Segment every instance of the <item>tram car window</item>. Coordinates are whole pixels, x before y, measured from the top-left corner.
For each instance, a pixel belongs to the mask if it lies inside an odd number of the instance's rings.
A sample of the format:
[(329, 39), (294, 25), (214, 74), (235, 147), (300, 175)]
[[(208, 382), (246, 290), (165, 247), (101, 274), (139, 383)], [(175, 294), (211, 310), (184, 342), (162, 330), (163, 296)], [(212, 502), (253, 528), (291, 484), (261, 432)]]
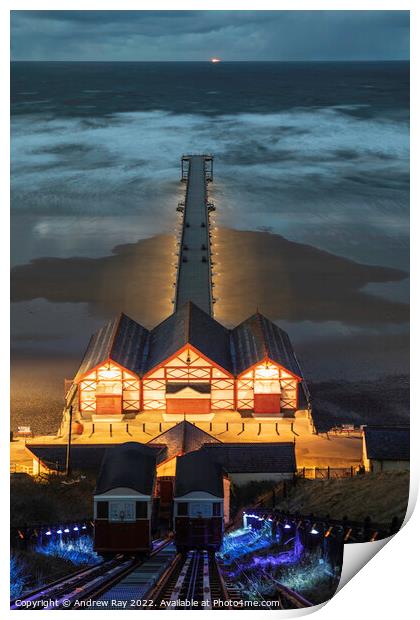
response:
[(152, 516), (154, 512), (152, 508), (156, 479), (156, 451), (149, 447), (135, 442), (129, 442), (124, 444), (111, 446), (105, 452), (98, 477), (94, 494), (94, 550), (105, 557), (117, 554), (149, 554), (152, 548)]
[(224, 503), (229, 492), (229, 484), (220, 465), (214, 462), (208, 452), (202, 449), (177, 458), (174, 498), (174, 536), (177, 549), (182, 552), (192, 549), (205, 549), (211, 551), (219, 550), (222, 542), (224, 527)]

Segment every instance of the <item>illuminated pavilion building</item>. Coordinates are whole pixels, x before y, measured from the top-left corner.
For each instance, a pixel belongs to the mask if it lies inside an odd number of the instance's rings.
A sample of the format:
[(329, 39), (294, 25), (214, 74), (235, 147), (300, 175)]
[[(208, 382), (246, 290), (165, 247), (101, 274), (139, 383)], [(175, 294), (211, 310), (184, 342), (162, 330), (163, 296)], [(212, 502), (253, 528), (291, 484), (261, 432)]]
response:
[(192, 302), (188, 302), (150, 331), (124, 314), (120, 314), (92, 336), (78, 371), (67, 394), (67, 407), (72, 404), (74, 413), (79, 420), (106, 421), (119, 421), (132, 418), (142, 412), (154, 412), (165, 420), (211, 420), (217, 412), (238, 411), (244, 415), (293, 417), (296, 409), (307, 409), (307, 394), (298, 362), (287, 334), (274, 323), (258, 312), (232, 329), (226, 328)]

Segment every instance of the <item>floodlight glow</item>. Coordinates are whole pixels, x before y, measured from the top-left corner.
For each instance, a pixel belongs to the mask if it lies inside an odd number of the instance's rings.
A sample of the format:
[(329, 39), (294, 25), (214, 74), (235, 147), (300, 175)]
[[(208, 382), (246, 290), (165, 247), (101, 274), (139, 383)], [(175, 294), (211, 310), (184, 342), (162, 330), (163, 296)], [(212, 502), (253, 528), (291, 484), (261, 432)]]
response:
[(315, 535), (320, 533), (313, 527), (310, 532), (310, 533)]
[(69, 533), (70, 529), (69, 531), (69, 528), (65, 528), (64, 531), (64, 533)]
[(56, 534), (57, 533), (58, 534), (62, 534), (62, 530), (61, 529), (57, 530)]
[(78, 526), (75, 526), (73, 529), (73, 531), (78, 531), (79, 530)]
[(46, 533), (47, 536), (51, 536), (52, 533), (49, 529)]
[(82, 527), (82, 530), (86, 530), (87, 528), (84, 524)]
[(291, 525), (287, 523), (284, 525), (284, 529), (290, 529), (291, 527)]

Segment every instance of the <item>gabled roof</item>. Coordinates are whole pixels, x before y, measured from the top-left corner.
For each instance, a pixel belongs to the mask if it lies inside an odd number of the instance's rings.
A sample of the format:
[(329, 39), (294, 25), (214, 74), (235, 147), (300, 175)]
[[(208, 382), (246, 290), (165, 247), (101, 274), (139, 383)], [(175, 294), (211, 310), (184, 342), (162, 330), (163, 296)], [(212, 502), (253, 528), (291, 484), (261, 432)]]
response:
[(151, 440), (147, 445), (158, 447), (167, 446), (166, 459), (170, 459), (177, 455), (184, 454), (197, 450), (205, 444), (214, 443), (220, 443), (218, 440), (199, 428), (187, 421), (183, 421)]
[(170, 316), (151, 331), (150, 340), (150, 348), (145, 370), (147, 372), (175, 354), (186, 344), (190, 344), (211, 360), (230, 373), (232, 369), (232, 364), (230, 350), (229, 330), (224, 327), (197, 306), (191, 302), (187, 302), (177, 311)]
[(240, 374), (255, 364), (267, 357), (289, 370), (296, 375), (302, 378), (302, 373), (296, 358), (289, 338), (286, 332), (280, 328), (258, 312), (244, 321), (231, 331), (234, 374)]
[(198, 450), (177, 458), (176, 465), (176, 473), (174, 493), (174, 497), (181, 497), (189, 493), (196, 491), (203, 491), (220, 498), (224, 497), (223, 476), (223, 470), (220, 464), (215, 462), (208, 451), (202, 450)]
[(88, 347), (76, 376), (75, 381), (100, 364), (109, 359), (138, 375), (143, 375), (170, 358), (188, 344), (221, 368), (234, 375), (238, 375), (267, 358), (280, 365), (299, 377), (303, 377), (288, 335), (274, 323), (259, 313), (252, 316), (232, 330), (227, 329), (194, 304), (189, 301), (150, 332), (132, 319), (123, 314), (108, 323), (91, 338)]
[(121, 487), (125, 487), (146, 495), (152, 496), (156, 473), (156, 452), (148, 446), (135, 442), (128, 442), (108, 449), (105, 452), (96, 484), (95, 494), (102, 494), (110, 490)]
[(367, 458), (375, 460), (399, 460), (408, 461), (410, 458), (410, 432), (409, 427), (401, 426), (397, 427), (383, 426), (367, 426), (364, 430), (364, 434), (366, 446)]
[(109, 322), (91, 337), (88, 347), (75, 378), (76, 381), (88, 372), (100, 364), (110, 359), (136, 374), (140, 374), (142, 370), (147, 352), (147, 347), (149, 335), (149, 331), (132, 319), (122, 313), (117, 317)]
[(289, 441), (282, 443), (260, 443), (256, 444), (250, 443), (228, 443), (210, 444), (203, 447), (203, 450), (208, 451), (214, 460), (221, 464), (223, 468), (228, 474), (233, 473), (294, 473), (296, 470), (295, 445)]
[[(72, 470), (85, 472), (89, 471), (97, 473), (99, 470), (106, 450), (111, 450), (118, 447), (119, 444), (73, 444), (71, 448), (71, 464)], [(32, 453), (34, 457), (51, 470), (56, 471), (64, 471), (66, 463), (66, 458), (67, 446), (64, 444), (59, 445), (55, 444), (26, 444), (26, 449)], [(164, 447), (154, 446), (150, 446), (157, 456), (161, 458), (161, 452), (164, 452)]]

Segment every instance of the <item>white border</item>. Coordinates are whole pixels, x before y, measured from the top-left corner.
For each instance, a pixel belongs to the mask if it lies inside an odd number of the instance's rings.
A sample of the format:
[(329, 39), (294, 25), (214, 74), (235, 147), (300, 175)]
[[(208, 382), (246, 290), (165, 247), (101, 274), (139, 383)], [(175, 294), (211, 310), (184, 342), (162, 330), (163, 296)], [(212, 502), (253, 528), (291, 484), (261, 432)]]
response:
[[(397, 616), (411, 618), (417, 615), (418, 563), (415, 546), (420, 528), (420, 516), (418, 508), (402, 531), (393, 538), (389, 545), (353, 578), (351, 586), (343, 588), (330, 602), (323, 606), (318, 616), (324, 620), (334, 619), (347, 620), (356, 616), (365, 618), (376, 617), (383, 619)], [(279, 2), (261, 0), (257, 3), (250, 0), (214, 0), (210, 3), (202, 0), (155, 1), (152, 8), (147, 2), (122, 0), (118, 3), (105, 0), (91, 0), (88, 5), (80, 0), (58, 2), (46, 1), (6, 1), (2, 5), (1, 35), (0, 39), (3, 76), (9, 76), (9, 10), (79, 9), (114, 10), (180, 9), (189, 10), (398, 10), (411, 10), (412, 135), (418, 139), (418, 116), (415, 112), (419, 109), (418, 86), (418, 11), (415, 2), (375, 1), (371, 0), (349, 2), (339, 0)], [(7, 157), (2, 157), (1, 184), (3, 200), (2, 212), (2, 224), (0, 228), (1, 290), (4, 298), (2, 306), (3, 344), (0, 362), (0, 376), (4, 379), (1, 394), (1, 410), (4, 427), (2, 438), (1, 463), (4, 474), (1, 478), (3, 550), (9, 546), (6, 506), (8, 502), (9, 435), (7, 423), (9, 407), (9, 390), (6, 380), (9, 370), (9, 358), (7, 348), (7, 333), (9, 321), (9, 276), (6, 267), (9, 263), (9, 217), (6, 198), (9, 194), (9, 169)], [(419, 430), (419, 399), (418, 381), (413, 381), (411, 402), (412, 452), (412, 480), (410, 500), (410, 512), (416, 500), (419, 477), (419, 450), (415, 448)], [(419, 166), (418, 147), (416, 141), (411, 153), (412, 237), (417, 242), (418, 228), (418, 211), (420, 207), (418, 187)], [(7, 153), (9, 145), (9, 81), (3, 77), (1, 142), (3, 153)], [(413, 317), (419, 309), (417, 269), (420, 265), (417, 244), (413, 242), (411, 258), (413, 283), (412, 288)], [(0, 564), (1, 586), (1, 606), (7, 615), (19, 613), (8, 611), (8, 564), (5, 552)], [(353, 562), (360, 571), (361, 550), (355, 545), (346, 549), (345, 567)], [(416, 322), (412, 322), (412, 352), (419, 349), (419, 335)], [(303, 615), (297, 611), (283, 612), (280, 617)], [(252, 614), (252, 618), (261, 617), (261, 613), (241, 610), (241, 614)], [(412, 353), (412, 373), (417, 377), (415, 359)], [(372, 552), (382, 545), (371, 543)], [(56, 614), (64, 614), (68, 618), (69, 611), (57, 611)], [(229, 612), (217, 612), (218, 617)], [(106, 616), (115, 612), (103, 611)], [(152, 611), (152, 619), (159, 612)], [(185, 612), (173, 611), (178, 616)], [(36, 611), (31, 614), (44, 613)]]

